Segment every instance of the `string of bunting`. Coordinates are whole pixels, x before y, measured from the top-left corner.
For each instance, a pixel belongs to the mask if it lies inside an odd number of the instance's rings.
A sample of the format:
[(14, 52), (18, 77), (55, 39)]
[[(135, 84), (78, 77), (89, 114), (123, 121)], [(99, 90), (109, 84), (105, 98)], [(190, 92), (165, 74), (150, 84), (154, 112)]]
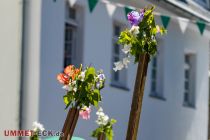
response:
[[(167, 29), (167, 28), (169, 24), (171, 19), (175, 19), (177, 20), (180, 27), (182, 33), (184, 33), (186, 31), (187, 27), (190, 22), (196, 25), (197, 25), (199, 31), (202, 36), (205, 30), (206, 26), (210, 26), (210, 23), (205, 22), (200, 20), (199, 21), (187, 19), (187, 18), (180, 17), (174, 16), (163, 15), (160, 13), (154, 13), (155, 15), (160, 16), (160, 18), (164, 27)], [(102, 2), (102, 3), (106, 4), (106, 8), (109, 15), (110, 16), (112, 16), (117, 7), (120, 7), (124, 9), (126, 20), (127, 18), (127, 14), (133, 10), (137, 8), (134, 7), (125, 5), (119, 3), (111, 2), (108, 0), (87, 0), (89, 8), (90, 13), (92, 13), (93, 12), (95, 8), (98, 3), (98, 2)], [(71, 6), (73, 6), (76, 2), (78, 0), (67, 0), (69, 1)]]

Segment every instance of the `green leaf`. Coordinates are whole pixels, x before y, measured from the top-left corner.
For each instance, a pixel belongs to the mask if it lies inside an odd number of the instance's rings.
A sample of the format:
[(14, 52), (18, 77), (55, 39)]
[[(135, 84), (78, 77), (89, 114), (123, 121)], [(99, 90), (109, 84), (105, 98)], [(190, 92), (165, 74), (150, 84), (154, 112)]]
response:
[(110, 121), (111, 125), (115, 124), (117, 121), (118, 120), (112, 119)]
[(96, 73), (95, 68), (91, 67), (87, 69), (85, 76), (85, 80), (89, 81), (87, 82), (92, 82), (93, 79), (94, 81), (94, 75), (96, 75)]
[(68, 95), (64, 95), (63, 98), (65, 105), (69, 104), (69, 99)]
[(63, 96), (63, 100), (65, 105), (66, 105), (65, 110), (67, 109), (72, 102), (73, 100), (73, 96), (72, 98), (71, 93), (69, 94), (68, 92), (68, 94)]

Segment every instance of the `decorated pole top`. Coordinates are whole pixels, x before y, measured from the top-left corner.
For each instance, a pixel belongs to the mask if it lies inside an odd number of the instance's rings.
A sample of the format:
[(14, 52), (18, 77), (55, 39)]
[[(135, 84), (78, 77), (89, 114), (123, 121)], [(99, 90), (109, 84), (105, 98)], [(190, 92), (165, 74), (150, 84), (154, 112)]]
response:
[(159, 32), (162, 35), (166, 33), (166, 31), (163, 26), (156, 25), (153, 12), (154, 10), (154, 6), (150, 6), (139, 10), (134, 10), (127, 14), (127, 16), (128, 20), (131, 25), (131, 28), (126, 30), (122, 31), (119, 37), (118, 43), (122, 45), (122, 50), (126, 56), (122, 61), (115, 62), (115, 66), (114, 71), (116, 71), (120, 70), (124, 68), (127, 68), (130, 61), (130, 57), (134, 55), (135, 61), (135, 63), (139, 61), (139, 56), (142, 54), (147, 54), (151, 56), (155, 55), (157, 51), (157, 43), (156, 36)]

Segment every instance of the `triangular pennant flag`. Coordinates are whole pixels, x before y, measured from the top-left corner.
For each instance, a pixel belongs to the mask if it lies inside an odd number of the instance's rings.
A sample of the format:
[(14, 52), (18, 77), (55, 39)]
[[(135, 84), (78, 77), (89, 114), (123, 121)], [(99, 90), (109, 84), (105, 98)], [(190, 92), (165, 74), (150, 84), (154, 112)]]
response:
[(128, 7), (124, 7), (126, 19), (127, 19), (127, 17), (128, 13), (129, 13), (135, 9), (133, 9)]
[(202, 35), (204, 31), (206, 24), (205, 23), (201, 21), (197, 21), (196, 23), (198, 27), (201, 34)]
[(88, 0), (88, 3), (90, 12), (92, 12), (96, 6), (98, 2), (98, 0)]
[(165, 28), (167, 29), (168, 23), (169, 25), (170, 17), (162, 15), (160, 16), (164, 27)]
[(69, 0), (70, 6), (73, 7), (77, 0)]
[(178, 17), (177, 20), (178, 18), (178, 22), (182, 33), (184, 33), (185, 32), (189, 22), (189, 20), (184, 18)]
[(112, 16), (116, 8), (116, 6), (110, 3), (107, 3), (106, 6), (107, 11), (110, 17), (111, 16)]

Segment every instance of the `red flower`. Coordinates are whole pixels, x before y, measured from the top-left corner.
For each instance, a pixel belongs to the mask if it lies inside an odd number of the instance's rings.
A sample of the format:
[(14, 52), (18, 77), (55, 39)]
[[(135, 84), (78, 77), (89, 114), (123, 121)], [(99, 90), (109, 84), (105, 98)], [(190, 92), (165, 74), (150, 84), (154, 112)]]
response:
[(67, 66), (64, 70), (64, 73), (69, 76), (71, 77), (74, 73), (74, 66), (72, 65)]
[(57, 75), (57, 79), (60, 83), (65, 85), (69, 84), (69, 77), (66, 75), (62, 73), (61, 73)]
[(76, 69), (73, 65), (71, 65), (67, 66), (64, 70), (64, 73), (69, 76), (72, 80), (75, 80), (76, 76), (80, 73), (80, 69)]

